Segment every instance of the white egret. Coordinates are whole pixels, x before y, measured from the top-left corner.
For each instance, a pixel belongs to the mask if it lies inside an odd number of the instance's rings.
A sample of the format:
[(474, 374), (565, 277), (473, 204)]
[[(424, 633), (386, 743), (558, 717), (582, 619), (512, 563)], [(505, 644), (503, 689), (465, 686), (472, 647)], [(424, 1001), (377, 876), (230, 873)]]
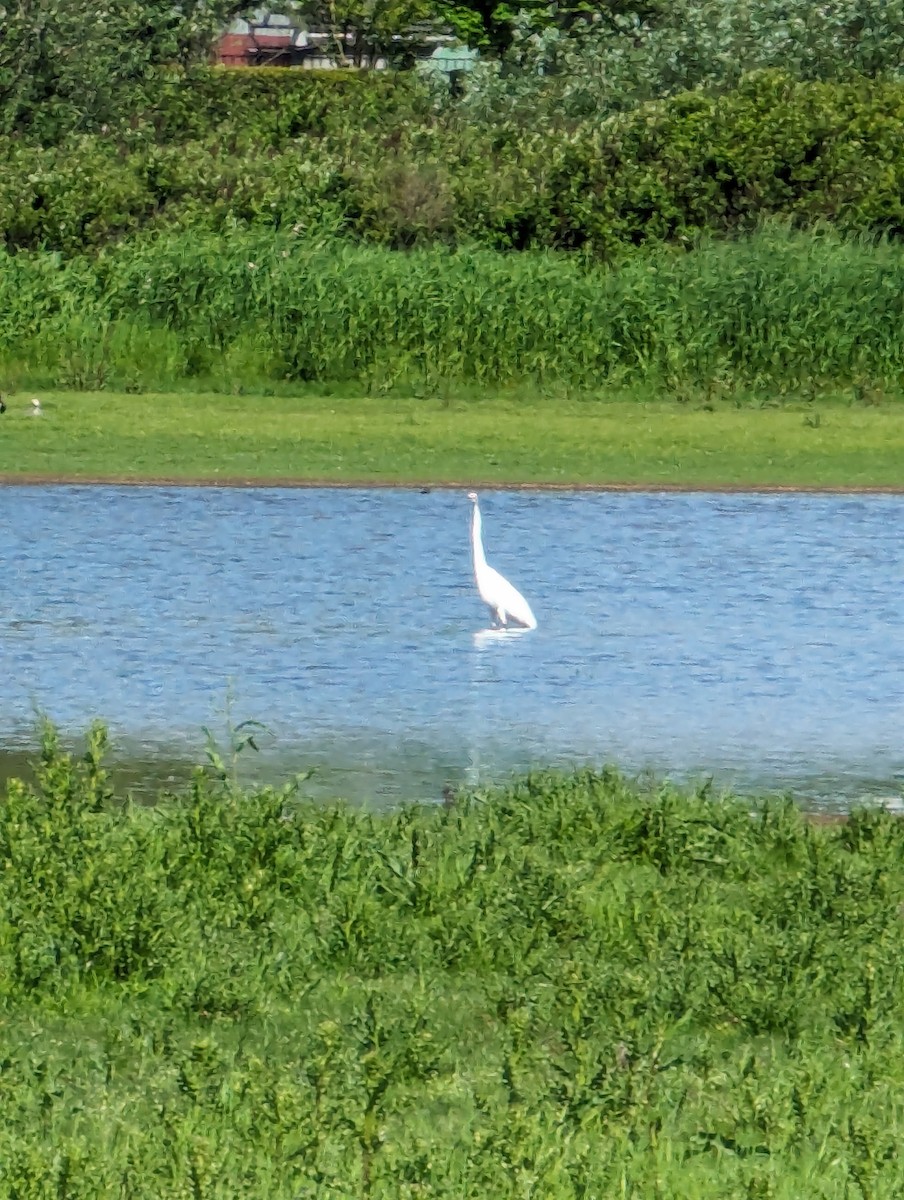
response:
[(476, 493), (470, 492), (467, 497), (472, 503), (471, 528), (471, 540), (475, 581), (480, 597), (488, 606), (501, 626), (506, 627), (509, 619), (526, 629), (536, 629), (537, 622), (528, 603), (518, 590), (497, 571), (487, 564), (482, 543), (482, 521)]
[(32, 398), (31, 403), (31, 411), (32, 415), (37, 416), (41, 415), (42, 411), (40, 399), (36, 398)]

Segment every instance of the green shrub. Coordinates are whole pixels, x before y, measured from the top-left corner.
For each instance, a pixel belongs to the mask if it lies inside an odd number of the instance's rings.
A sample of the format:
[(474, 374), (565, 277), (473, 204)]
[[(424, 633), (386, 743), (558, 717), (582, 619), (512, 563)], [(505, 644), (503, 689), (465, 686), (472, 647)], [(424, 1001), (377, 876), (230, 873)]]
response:
[(848, 826), (814, 827), (787, 801), (747, 802), (630, 783), (616, 772), (536, 773), (504, 788), (460, 794), (452, 807), (417, 806), (377, 814), (309, 803), (294, 790), (238, 789), (221, 769), (198, 770), (186, 792), (142, 809), (111, 793), (103, 768), (104, 732), (95, 729), (80, 760), (64, 752), (46, 729), (33, 785), (13, 781), (0, 807), (0, 1018), (2, 1022), (0, 1192), (15, 1197), (271, 1197), (488, 1198), (540, 1195), (562, 1200), (627, 1191), (642, 1198), (669, 1195), (770, 1196), (845, 1195), (898, 1195), (902, 1181), (894, 1103), (901, 1089), (903, 973), (900, 964), (904, 824), (884, 813), (856, 813)]
[[(330, 230), (349, 239), (397, 247), (476, 244), (499, 250), (534, 248), (580, 249), (596, 258), (616, 258), (641, 244), (667, 242), (688, 246), (700, 233), (724, 234), (748, 231), (767, 218), (780, 217), (801, 226), (827, 220), (845, 231), (899, 233), (904, 229), (904, 150), (898, 132), (904, 122), (904, 83), (798, 83), (774, 71), (750, 77), (730, 94), (686, 93), (604, 120), (586, 120), (577, 129), (538, 130), (461, 125), (454, 117), (426, 116), (367, 126), (367, 113), (379, 111), (380, 87), (368, 77), (338, 76), (348, 83), (322, 84), (299, 71), (285, 93), (293, 98), (292, 116), (248, 102), (258, 124), (245, 126), (236, 119), (211, 134), (203, 104), (196, 115), (206, 137), (155, 144), (144, 129), (79, 139), (43, 151), (10, 139), (0, 146), (0, 225), (8, 249), (44, 247), (71, 254), (104, 246), (138, 230), (197, 229), (224, 232), (238, 228)], [(339, 122), (322, 112), (321, 86), (343, 96), (360, 88), (362, 119), (349, 101)], [(256, 86), (271, 88), (270, 73), (229, 72), (209, 76), (252, 97)], [(320, 124), (317, 136), (298, 132), (305, 123)], [(181, 128), (190, 132), (191, 107)]]
[(904, 85), (896, 83), (800, 84), (777, 72), (750, 76), (735, 92), (720, 96), (695, 91), (649, 105), (575, 133), (555, 159), (547, 190), (550, 219), (542, 240), (565, 247), (585, 246), (600, 255), (647, 241), (687, 241), (702, 231), (721, 233), (751, 228), (765, 217), (779, 215), (804, 225), (827, 219), (845, 230), (880, 230), (898, 235), (904, 228), (904, 155), (899, 133), (904, 118)]
[(297, 138), (321, 137), (335, 128), (393, 123), (414, 106), (423, 108), (424, 98), (416, 78), (393, 72), (322, 70), (288, 70), (277, 68), (212, 68), (163, 73), (153, 109), (146, 114), (158, 140), (165, 143), (207, 139), (213, 134), (241, 140), (244, 144), (278, 148)]
[(637, 105), (703, 86), (723, 93), (736, 87), (744, 75), (757, 71), (779, 69), (795, 79), (837, 82), (844, 80), (901, 78), (904, 64), (904, 0), (827, 0), (815, 6), (811, 0), (667, 0), (617, 1), (606, 8), (605, 19), (594, 19), (585, 11), (577, 20), (563, 20), (564, 9), (522, 9), (515, 23), (515, 38), (503, 65), (485, 58), (468, 77), (467, 90), (457, 107), (473, 121), (513, 122), (528, 127), (560, 127), (635, 109)]

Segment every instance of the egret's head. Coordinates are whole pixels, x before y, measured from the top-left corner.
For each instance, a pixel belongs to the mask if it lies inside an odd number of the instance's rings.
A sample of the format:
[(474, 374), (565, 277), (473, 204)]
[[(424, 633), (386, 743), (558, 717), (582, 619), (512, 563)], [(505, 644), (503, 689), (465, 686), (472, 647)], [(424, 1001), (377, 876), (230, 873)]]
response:
[(478, 500), (478, 496), (477, 493), (472, 491), (467, 494), (467, 498), (472, 502), (476, 504)]

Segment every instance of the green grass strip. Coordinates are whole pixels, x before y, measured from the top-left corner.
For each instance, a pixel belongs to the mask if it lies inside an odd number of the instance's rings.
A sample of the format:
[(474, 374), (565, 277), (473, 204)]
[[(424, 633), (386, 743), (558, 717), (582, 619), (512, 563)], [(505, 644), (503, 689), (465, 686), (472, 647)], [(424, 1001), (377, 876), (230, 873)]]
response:
[(108, 393), (42, 393), (42, 416), (32, 417), (28, 392), (7, 397), (8, 410), (0, 419), (0, 473), (9, 480), (33, 477), (152, 479), (406, 484), (507, 483), (517, 484), (730, 487), (904, 487), (904, 406), (897, 400), (866, 406), (822, 399), (817, 410), (806, 404), (760, 409), (628, 399), (599, 402), (487, 395), (481, 401), (402, 398), (289, 397), (194, 394), (127, 395)]

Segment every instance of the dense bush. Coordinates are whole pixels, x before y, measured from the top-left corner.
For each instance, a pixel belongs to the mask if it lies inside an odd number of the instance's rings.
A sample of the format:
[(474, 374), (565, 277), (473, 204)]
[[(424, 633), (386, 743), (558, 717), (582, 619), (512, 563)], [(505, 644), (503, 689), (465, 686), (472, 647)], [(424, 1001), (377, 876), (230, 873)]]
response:
[(0, 365), (6, 378), (46, 385), (146, 389), (177, 386), (192, 377), (218, 388), (304, 380), (354, 382), (373, 387), (410, 384), (535, 382), (590, 388), (628, 382), (670, 387), (710, 384), (786, 389), (823, 382), (896, 381), (904, 370), (904, 252), (894, 244), (772, 228), (733, 242), (702, 241), (690, 254), (667, 247), (628, 258), (617, 267), (589, 266), (574, 256), (529, 253), (513, 255), (428, 248), (404, 253), (313, 239), (303, 232), (173, 236), (123, 243), (92, 259), (25, 252), (0, 258)]
[(882, 230), (898, 235), (904, 228), (904, 146), (899, 135), (904, 122), (904, 85), (794, 83), (779, 73), (752, 75), (728, 96), (689, 92), (612, 119), (595, 128), (587, 124), (568, 140), (548, 179), (548, 209), (553, 221), (543, 240), (554, 245), (589, 245), (598, 254), (628, 243), (691, 238), (701, 230), (724, 232), (747, 228), (767, 215), (783, 215), (803, 225), (825, 218), (844, 230)]
[(781, 69), (797, 80), (841, 81), (855, 79), (900, 78), (904, 67), (904, 0), (761, 0), (672, 0), (668, 3), (617, 3), (561, 27), (561, 7), (547, 9), (545, 14), (521, 12), (515, 24), (515, 41), (504, 62), (484, 60), (470, 77), (461, 108), (475, 120), (516, 120), (534, 127), (601, 117), (700, 86), (720, 91), (734, 89), (745, 74), (764, 69)]
[[(472, 6), (447, 0), (401, 0), (375, 9), (356, 0), (297, 6), (300, 21), (357, 32), (352, 58), (377, 45), (391, 58), (398, 56), (411, 20), (457, 29), (470, 44), (509, 50), (499, 59), (491, 50), (469, 77), (464, 96), (451, 105), (471, 122), (492, 125), (514, 118), (538, 130), (585, 118), (596, 119), (697, 86), (730, 89), (752, 70), (781, 68), (798, 80), (900, 77), (904, 60), (904, 0), (748, 0), (612, 0), (596, 8), (574, 0), (548, 5), (532, 0), (520, 5)], [(391, 120), (400, 98), (420, 90), (409, 75), (385, 73), (211, 70), (205, 63), (210, 45), (241, 4), (238, 0), (113, 0), (103, 10), (85, 0), (44, 0), (39, 13), (0, 1), (0, 131), (47, 144), (69, 133), (129, 128), (149, 116), (163, 137), (205, 136), (231, 116), (240, 127), (282, 137), (313, 129), (329, 114), (351, 123), (377, 118)]]
[(296, 138), (322, 136), (332, 128), (365, 127), (373, 124), (390, 125), (413, 109), (424, 113), (430, 98), (414, 76), (388, 71), (290, 70), (275, 68), (246, 68), (241, 70), (217, 67), (186, 72), (171, 71), (161, 74), (153, 105), (144, 114), (134, 114), (140, 123), (146, 120), (156, 139), (175, 143), (221, 133), (230, 139), (241, 138), (249, 145), (277, 148)]
[(67, 756), (47, 731), (33, 784), (11, 783), (0, 808), (1, 1193), (22, 1200), (127, 1194), (139, 1200), (247, 1195), (508, 1200), (530, 1195), (566, 1200), (615, 1194), (793, 1198), (852, 1194), (893, 1198), (904, 1183), (894, 1116), (904, 1045), (901, 928), (903, 825), (885, 813), (859, 813), (845, 826), (814, 828), (787, 802), (764, 803), (752, 814), (741, 802), (633, 786), (613, 772), (534, 776), (497, 791), (460, 795), (452, 806), (369, 813), (305, 802), (294, 788), (238, 792), (221, 772), (199, 771), (187, 792), (142, 809), (111, 793), (103, 765), (104, 736), (96, 729), (81, 762)]
[[(587, 120), (574, 129), (537, 130), (464, 124), (456, 115), (407, 117), (397, 123), (364, 119), (379, 110), (379, 86), (371, 81), (336, 84), (336, 92), (360, 94), (362, 119), (342, 125), (306, 84), (287, 89), (285, 109), (264, 106), (252, 124), (228, 123), (207, 139), (156, 143), (143, 130), (79, 139), (41, 150), (12, 140), (0, 145), (0, 223), (8, 249), (44, 247), (74, 254), (144, 229), (204, 229), (221, 233), (244, 227), (330, 231), (399, 249), (432, 242), (484, 245), (495, 249), (582, 248), (597, 257), (613, 257), (643, 242), (690, 241), (699, 233), (748, 230), (767, 217), (781, 216), (802, 225), (825, 219), (848, 231), (900, 232), (904, 224), (904, 83), (799, 84), (776, 72), (753, 75), (727, 96), (692, 91), (603, 120)], [(239, 79), (236, 89), (271, 88), (268, 75), (234, 73), (210, 78)], [(190, 109), (173, 108), (159, 117), (191, 133)], [(199, 126), (205, 126), (216, 100), (200, 107)]]
[(241, 0), (107, 0), (101, 6), (93, 0), (40, 0), (39, 4), (0, 0), (0, 133), (24, 138), (33, 143), (53, 143), (70, 132), (95, 132), (107, 125), (126, 125), (155, 96), (158, 71), (176, 63), (185, 65), (206, 61), (211, 46), (234, 14), (242, 8)]

